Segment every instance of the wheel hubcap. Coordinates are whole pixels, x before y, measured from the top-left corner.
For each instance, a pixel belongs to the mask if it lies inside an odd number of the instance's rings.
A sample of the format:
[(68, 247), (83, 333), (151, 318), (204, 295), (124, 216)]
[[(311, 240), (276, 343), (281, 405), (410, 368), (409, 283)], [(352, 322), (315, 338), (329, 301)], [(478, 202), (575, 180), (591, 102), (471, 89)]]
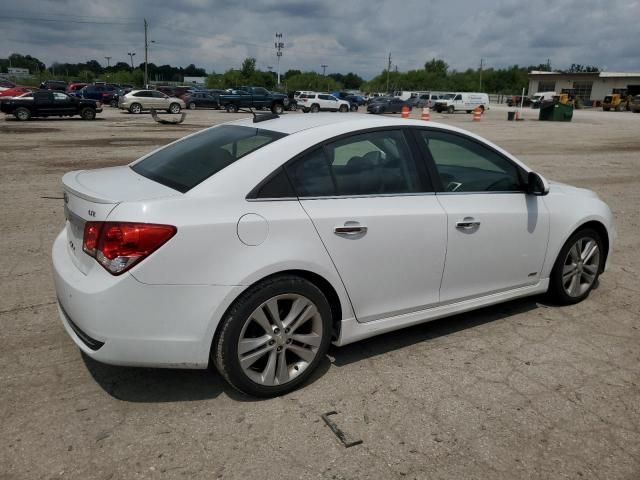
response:
[(562, 284), (565, 291), (570, 297), (578, 297), (582, 295), (593, 285), (598, 273), (600, 258), (599, 248), (597, 243), (593, 238), (587, 237), (583, 237), (574, 244), (569, 251), (564, 261), (562, 277)]
[(315, 304), (307, 298), (298, 294), (286, 294), (273, 297), (260, 305), (248, 318), (242, 328), (238, 343), (238, 358), (241, 367), (248, 378), (259, 384), (268, 386), (281, 385), (290, 382), (304, 371), (316, 358), (323, 336), (323, 325), (321, 317)]

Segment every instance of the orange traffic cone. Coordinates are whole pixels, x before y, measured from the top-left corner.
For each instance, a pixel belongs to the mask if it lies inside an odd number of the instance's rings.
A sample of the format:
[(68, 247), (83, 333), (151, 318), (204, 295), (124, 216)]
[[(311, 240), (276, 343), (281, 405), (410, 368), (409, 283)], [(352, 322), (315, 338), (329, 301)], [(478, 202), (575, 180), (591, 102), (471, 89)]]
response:
[(519, 111), (516, 111), (515, 116), (515, 120), (518, 121), (520, 120), (520, 115)]
[(425, 121), (429, 121), (430, 119), (430, 111), (429, 107), (423, 107), (421, 116), (421, 120)]
[(409, 111), (410, 111), (408, 106), (403, 106), (401, 112), (401, 118), (409, 118)]
[(481, 118), (482, 112), (479, 106), (475, 108), (473, 112), (473, 121), (481, 121)]

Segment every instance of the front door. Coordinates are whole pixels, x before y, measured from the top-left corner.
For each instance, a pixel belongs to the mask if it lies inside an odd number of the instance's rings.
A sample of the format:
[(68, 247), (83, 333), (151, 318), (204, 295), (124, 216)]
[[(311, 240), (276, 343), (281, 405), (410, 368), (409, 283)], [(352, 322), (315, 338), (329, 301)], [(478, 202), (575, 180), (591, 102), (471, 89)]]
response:
[(443, 190), (436, 195), (447, 215), (447, 229), (448, 239), (446, 259), (439, 300), (444, 303), (486, 295), (537, 283), (545, 257), (549, 232), (549, 215), (542, 198), (525, 193), (525, 172), (512, 161), (488, 146), (464, 135), (436, 130), (419, 129), (417, 133), (422, 146), (432, 159)]
[(446, 249), (446, 216), (433, 191), (423, 166), (413, 158), (404, 132), (400, 129), (355, 134), (319, 147), (288, 166), (287, 171), (294, 184), (303, 207), (313, 222), (346, 288), (358, 321), (365, 322), (419, 310), (435, 305), (439, 302), (439, 291)]

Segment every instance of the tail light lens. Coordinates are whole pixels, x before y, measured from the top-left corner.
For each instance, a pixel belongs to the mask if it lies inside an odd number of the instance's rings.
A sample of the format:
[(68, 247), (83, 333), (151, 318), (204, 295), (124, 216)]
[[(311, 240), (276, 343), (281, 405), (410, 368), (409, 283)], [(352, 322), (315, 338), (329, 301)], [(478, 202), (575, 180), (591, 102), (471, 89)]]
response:
[(117, 222), (86, 222), (84, 230), (83, 243), (83, 250), (89, 255), (93, 257), (108, 271), (115, 276), (123, 273), (147, 257), (174, 236), (177, 231), (176, 226), (141, 223)]

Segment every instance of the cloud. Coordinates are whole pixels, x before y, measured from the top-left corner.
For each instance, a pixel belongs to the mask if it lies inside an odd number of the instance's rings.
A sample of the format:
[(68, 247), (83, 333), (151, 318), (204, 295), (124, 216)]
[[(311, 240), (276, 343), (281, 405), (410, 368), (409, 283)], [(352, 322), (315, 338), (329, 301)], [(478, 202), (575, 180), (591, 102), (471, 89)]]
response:
[(519, 0), (450, 0), (446, 2), (415, 0), (372, 2), (365, 0), (303, 2), (292, 0), (142, 0), (134, 2), (126, 0), (23, 0), (0, 11), (0, 58), (14, 52), (34, 55), (46, 63), (97, 60), (105, 64), (104, 56), (111, 56), (111, 62), (129, 61), (128, 52), (135, 51), (137, 62), (144, 57), (143, 17), (149, 21), (149, 35), (152, 40), (149, 62), (185, 66), (192, 63), (211, 71), (219, 72), (238, 67), (246, 56), (256, 57), (259, 68), (276, 67), (274, 32), (284, 32), (285, 47), (281, 61), (281, 72), (291, 68), (320, 71), (322, 63), (328, 65), (327, 72), (356, 72), (368, 79), (385, 68), (389, 52), (400, 70), (419, 68), (432, 57), (442, 58), (453, 68), (460, 70), (478, 66), (481, 57), (487, 67), (501, 67), (514, 64), (525, 65), (544, 63), (549, 58), (553, 66), (562, 68), (574, 63), (606, 66), (608, 70), (640, 70), (636, 55), (637, 41), (631, 33), (637, 30), (637, 20), (640, 16), (640, 3), (636, 0), (619, 0), (613, 8), (609, 0), (547, 0), (536, 2), (523, 2)]

